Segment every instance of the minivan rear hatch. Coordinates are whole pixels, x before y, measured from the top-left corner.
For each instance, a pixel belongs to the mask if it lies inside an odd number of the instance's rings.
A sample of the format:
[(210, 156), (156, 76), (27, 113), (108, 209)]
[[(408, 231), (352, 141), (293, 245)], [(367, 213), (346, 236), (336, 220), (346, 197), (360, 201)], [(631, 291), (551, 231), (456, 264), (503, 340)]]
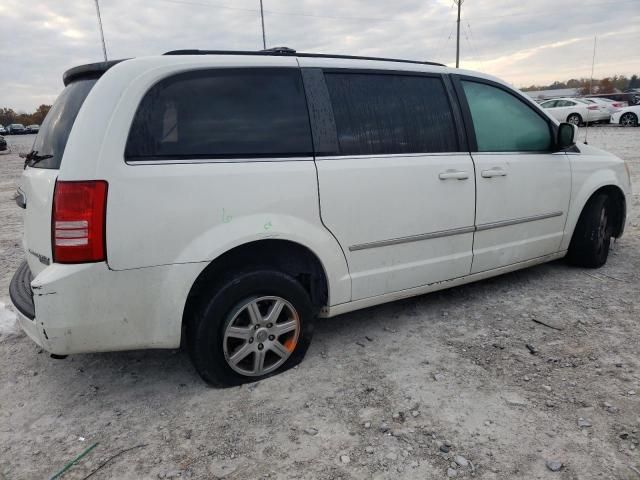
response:
[(86, 98), (98, 79), (104, 72), (118, 61), (113, 61), (80, 66), (68, 70), (63, 77), (65, 88), (55, 102), (41, 126), (30, 153), (26, 156), (22, 184), (20, 188), (23, 199), (22, 204), (25, 208), (23, 246), (33, 278), (52, 262), (51, 220), (53, 200), (56, 181), (62, 164), (65, 148), (76, 118)]

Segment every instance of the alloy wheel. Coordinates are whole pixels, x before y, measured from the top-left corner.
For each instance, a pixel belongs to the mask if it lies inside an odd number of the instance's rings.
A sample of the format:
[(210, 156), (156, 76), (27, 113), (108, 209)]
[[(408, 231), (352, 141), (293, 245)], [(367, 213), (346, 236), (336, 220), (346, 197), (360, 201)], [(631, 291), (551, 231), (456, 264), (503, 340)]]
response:
[(606, 208), (602, 208), (600, 216), (600, 220), (597, 232), (598, 252), (599, 254), (605, 248), (606, 242), (610, 241), (611, 233), (610, 235), (608, 217)]
[(630, 127), (635, 126), (636, 122), (636, 120), (634, 116), (630, 113), (625, 113), (620, 119), (620, 124), (625, 127)]
[(259, 376), (267, 374), (279, 368), (291, 355), (294, 351), (300, 335), (301, 325), (299, 315), (293, 306), (283, 298), (275, 296), (264, 296), (249, 299), (243, 302), (229, 314), (231, 318), (226, 324), (223, 340), (223, 348), (225, 359), (230, 367), (236, 372), (245, 376)]

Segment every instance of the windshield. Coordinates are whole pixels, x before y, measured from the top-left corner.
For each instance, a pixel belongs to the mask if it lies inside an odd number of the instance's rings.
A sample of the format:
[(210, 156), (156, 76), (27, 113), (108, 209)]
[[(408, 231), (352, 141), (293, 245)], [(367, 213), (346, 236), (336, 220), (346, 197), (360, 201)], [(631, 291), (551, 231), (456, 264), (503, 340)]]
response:
[(38, 162), (32, 162), (30, 166), (38, 168), (59, 169), (68, 138), (75, 119), (86, 97), (97, 80), (92, 79), (74, 81), (64, 89), (47, 115), (40, 128), (32, 149), (32, 158)]

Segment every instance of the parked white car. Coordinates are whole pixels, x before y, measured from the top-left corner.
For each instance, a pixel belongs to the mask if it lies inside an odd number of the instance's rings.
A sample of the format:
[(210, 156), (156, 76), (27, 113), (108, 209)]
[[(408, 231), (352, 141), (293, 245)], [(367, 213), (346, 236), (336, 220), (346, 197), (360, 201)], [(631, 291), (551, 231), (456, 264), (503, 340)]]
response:
[(618, 124), (625, 127), (636, 127), (639, 125), (640, 111), (640, 105), (636, 105), (623, 108), (613, 113), (610, 118), (611, 123)]
[(582, 267), (598, 267), (606, 263), (611, 238), (622, 236), (632, 201), (629, 173), (623, 160), (589, 145), (576, 144), (577, 126), (558, 123), (530, 99), (494, 77), (432, 63), (297, 53), (287, 48), (253, 53), (190, 51), (77, 67), (64, 73), (65, 88), (44, 121), (26, 165), (16, 202), (25, 209), (23, 246), (27, 258), (14, 275), (9, 291), (23, 329), (39, 346), (56, 355), (144, 348), (178, 348), (183, 340), (201, 377), (213, 385), (234, 385), (270, 376), (300, 362), (309, 344), (315, 320), (479, 280), (563, 257)]
[(559, 98), (545, 101), (540, 104), (548, 113), (560, 122), (567, 122), (576, 125), (580, 125), (586, 122), (594, 122), (608, 120), (610, 115), (605, 107), (601, 107), (595, 104), (591, 104), (581, 99), (573, 98)]
[(608, 98), (600, 97), (589, 97), (591, 98), (586, 98), (582, 99), (592, 102), (597, 103), (607, 108), (607, 111), (611, 114), (622, 108), (629, 106), (627, 102), (613, 100)]
[[(590, 118), (596, 117), (594, 121), (601, 122), (608, 122), (610, 118), (611, 113), (617, 109), (611, 105), (597, 98), (582, 98), (577, 99), (587, 104), (591, 114)], [(597, 109), (592, 108), (595, 106)]]

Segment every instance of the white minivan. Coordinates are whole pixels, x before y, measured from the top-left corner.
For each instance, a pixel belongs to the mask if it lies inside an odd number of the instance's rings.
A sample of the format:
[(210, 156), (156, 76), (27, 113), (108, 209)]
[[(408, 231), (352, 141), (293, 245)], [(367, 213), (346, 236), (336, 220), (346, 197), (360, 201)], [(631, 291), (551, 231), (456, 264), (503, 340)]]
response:
[(555, 121), (527, 97), (494, 77), (427, 62), (298, 53), (281, 48), (257, 52), (179, 51), (157, 56), (79, 66), (64, 73), (65, 88), (46, 118), (28, 156), (16, 201), (24, 210), (24, 247), (26, 259), (15, 274), (9, 291), (23, 329), (39, 345), (56, 356), (87, 352), (186, 346), (200, 375), (212, 385), (227, 386), (257, 380), (289, 368), (301, 360), (311, 340), (314, 320), (458, 285), (567, 256), (574, 265), (597, 268), (606, 262), (611, 238), (623, 233), (631, 200), (630, 177), (625, 161), (588, 145), (575, 143), (577, 127)]

